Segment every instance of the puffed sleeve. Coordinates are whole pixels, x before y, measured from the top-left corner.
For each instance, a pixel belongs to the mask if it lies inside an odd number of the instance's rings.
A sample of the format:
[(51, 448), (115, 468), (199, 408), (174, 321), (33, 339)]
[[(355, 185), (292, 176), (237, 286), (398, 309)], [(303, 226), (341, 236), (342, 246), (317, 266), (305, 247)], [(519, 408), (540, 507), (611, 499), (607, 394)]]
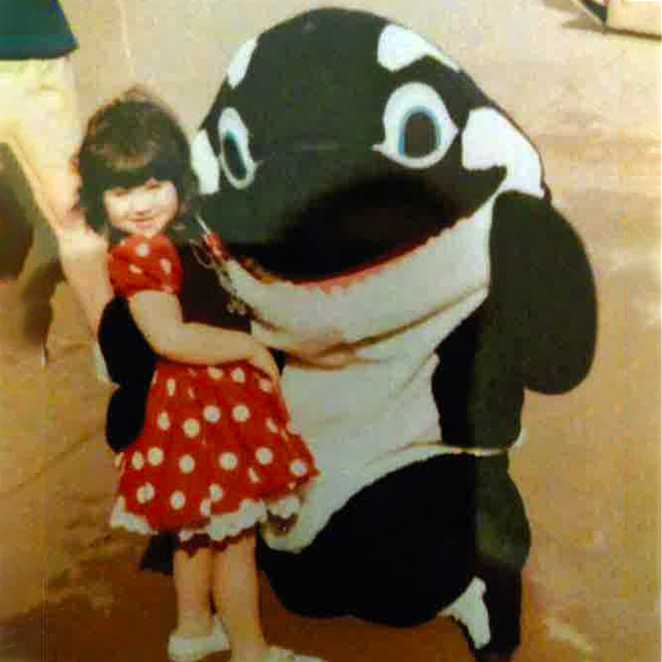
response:
[(140, 291), (155, 290), (179, 295), (182, 285), (182, 269), (178, 253), (172, 242), (162, 234), (148, 239), (137, 235), (125, 239), (112, 249), (109, 259), (109, 270), (111, 282), (116, 293), (127, 298)]

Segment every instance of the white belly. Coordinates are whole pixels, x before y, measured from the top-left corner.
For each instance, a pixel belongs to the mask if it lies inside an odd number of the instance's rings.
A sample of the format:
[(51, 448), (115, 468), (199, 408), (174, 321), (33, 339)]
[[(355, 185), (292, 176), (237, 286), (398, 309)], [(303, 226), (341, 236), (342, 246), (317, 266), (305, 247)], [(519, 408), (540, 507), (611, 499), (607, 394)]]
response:
[(360, 360), (339, 369), (323, 369), (301, 364), (289, 364), (284, 371), (282, 385), (292, 420), (308, 443), (315, 456), (321, 475), (307, 496), (297, 524), (287, 536), (277, 538), (266, 536), (271, 547), (293, 550), (308, 545), (334, 512), (343, 506), (353, 494), (388, 473), (411, 463), (442, 453), (439, 413), (432, 392), (431, 381), (439, 361), (435, 350), (446, 335), (479, 306), (486, 296), (486, 291), (480, 291), (399, 334), (355, 350)]

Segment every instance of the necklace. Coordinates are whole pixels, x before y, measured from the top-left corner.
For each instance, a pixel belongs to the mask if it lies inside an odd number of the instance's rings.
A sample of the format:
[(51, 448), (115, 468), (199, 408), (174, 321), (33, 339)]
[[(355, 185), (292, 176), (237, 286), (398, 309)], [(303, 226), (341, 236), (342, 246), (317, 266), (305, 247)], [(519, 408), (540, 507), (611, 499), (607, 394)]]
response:
[(211, 231), (197, 213), (195, 218), (202, 230), (202, 241), (191, 240), (190, 242), (196, 260), (205, 268), (214, 270), (220, 285), (229, 294), (229, 300), (226, 306), (229, 313), (245, 316), (252, 313), (250, 308), (238, 295), (230, 277), (226, 266), (229, 254), (219, 236)]

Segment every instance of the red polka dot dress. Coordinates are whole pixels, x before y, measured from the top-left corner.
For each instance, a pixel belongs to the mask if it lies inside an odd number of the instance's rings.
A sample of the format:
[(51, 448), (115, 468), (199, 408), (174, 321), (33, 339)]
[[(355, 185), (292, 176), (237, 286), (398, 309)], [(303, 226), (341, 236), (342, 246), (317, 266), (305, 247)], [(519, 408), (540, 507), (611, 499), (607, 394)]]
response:
[[(144, 427), (139, 437), (115, 459), (121, 472), (118, 493), (110, 525), (146, 534), (164, 531), (177, 532), (182, 543), (202, 533), (216, 542), (235, 535), (266, 519), (268, 511), (285, 519), (296, 513), (300, 504), (297, 494), (297, 488), (317, 474), (312, 456), (303, 440), (292, 428), (281, 394), (266, 375), (244, 360), (207, 367), (164, 360), (158, 361), (148, 397)], [(181, 288), (182, 268), (176, 249), (167, 237), (158, 235), (149, 239), (137, 236), (126, 239), (111, 251), (108, 265), (115, 293), (128, 298), (139, 291), (156, 290), (177, 294)]]

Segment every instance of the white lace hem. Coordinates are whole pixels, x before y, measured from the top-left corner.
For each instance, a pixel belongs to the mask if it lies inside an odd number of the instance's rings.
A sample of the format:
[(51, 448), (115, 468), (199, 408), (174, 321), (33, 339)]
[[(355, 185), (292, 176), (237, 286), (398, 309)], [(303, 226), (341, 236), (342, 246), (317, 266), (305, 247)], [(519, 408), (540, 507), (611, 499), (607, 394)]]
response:
[(158, 532), (151, 528), (148, 522), (144, 517), (131, 513), (126, 510), (126, 501), (123, 496), (119, 496), (116, 500), (110, 519), (110, 526), (113, 528), (123, 528), (131, 532), (147, 535), (152, 535)]
[(233, 537), (250, 528), (259, 522), (265, 521), (267, 513), (264, 502), (245, 499), (241, 503), (237, 511), (220, 515), (212, 515), (208, 524), (202, 527), (193, 528), (183, 528), (178, 534), (180, 541), (185, 542), (191, 539), (196, 535), (207, 535), (211, 539), (217, 542), (229, 537)]
[[(267, 511), (285, 520), (299, 512), (301, 505), (299, 497), (295, 494), (291, 494), (269, 503), (247, 499), (242, 501), (238, 510), (218, 515), (211, 515), (207, 524), (201, 527), (193, 528), (183, 528), (178, 532), (178, 537), (181, 542), (190, 541), (195, 535), (206, 535), (214, 541), (219, 542), (229, 537), (233, 537), (257, 524), (267, 521)], [(127, 511), (125, 497), (119, 496), (116, 500), (110, 519), (110, 527), (115, 528), (122, 528), (131, 532), (146, 535), (153, 535), (159, 533), (150, 526), (146, 518)]]
[(267, 502), (268, 511), (274, 515), (283, 519), (288, 519), (299, 512), (301, 508), (301, 498), (296, 494), (290, 494), (285, 497), (274, 501)]

